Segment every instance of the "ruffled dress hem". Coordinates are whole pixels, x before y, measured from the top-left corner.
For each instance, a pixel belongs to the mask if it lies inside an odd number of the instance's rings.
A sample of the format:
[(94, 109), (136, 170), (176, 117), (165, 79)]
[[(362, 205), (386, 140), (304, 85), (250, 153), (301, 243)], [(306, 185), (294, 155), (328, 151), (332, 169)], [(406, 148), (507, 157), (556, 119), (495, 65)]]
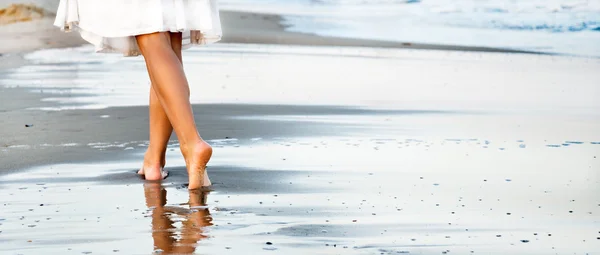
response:
[[(66, 32), (79, 32), (82, 38), (96, 47), (96, 52), (103, 53), (120, 53), (126, 56), (136, 56), (141, 55), (135, 36), (159, 32), (165, 32), (182, 33), (182, 50), (195, 46), (210, 44), (221, 40), (222, 34), (218, 11), (215, 0), (172, 0), (168, 3), (164, 3), (157, 8), (164, 7), (162, 23), (152, 20), (153, 15), (146, 15), (148, 18), (138, 20), (134, 19), (119, 23), (97, 24), (102, 22), (101, 15), (108, 15), (97, 12), (93, 12), (83, 5), (90, 1), (66, 0), (61, 0), (54, 25)], [(185, 9), (198, 10), (199, 13), (186, 13)], [(88, 26), (81, 24), (80, 16), (86, 19)], [(199, 1), (202, 5), (195, 2), (190, 7), (189, 1)], [(205, 15), (201, 19), (192, 14)], [(186, 14), (190, 16), (186, 20)]]

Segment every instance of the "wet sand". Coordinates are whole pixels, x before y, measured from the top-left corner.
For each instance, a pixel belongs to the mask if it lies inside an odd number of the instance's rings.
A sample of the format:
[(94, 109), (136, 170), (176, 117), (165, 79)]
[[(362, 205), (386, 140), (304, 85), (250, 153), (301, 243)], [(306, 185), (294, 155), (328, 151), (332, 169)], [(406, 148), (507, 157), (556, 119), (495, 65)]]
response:
[(167, 154), (168, 179), (162, 183), (146, 183), (135, 174), (147, 144), (147, 79), (141, 58), (122, 58), (117, 55), (94, 54), (91, 47), (65, 48), (83, 44), (77, 33), (64, 35), (51, 26), (51, 18), (1, 27), (0, 64), (0, 246), (0, 254), (498, 254), (600, 254), (600, 100), (600, 60), (502, 52), (507, 50), (330, 38), (286, 32), (278, 16), (223, 11), (224, 43), (186, 51), (183, 57), (192, 89), (191, 98), (201, 134), (216, 148), (208, 169), (214, 185), (210, 192), (189, 192), (186, 188), (187, 176), (174, 136)]
[(146, 91), (148, 83), (142, 61), (94, 54), (90, 47), (41, 51), (25, 55), (28, 65), (0, 71), (0, 140), (0, 237), (2, 254), (143, 254), (159, 253), (238, 254), (595, 254), (600, 252), (600, 162), (599, 73), (600, 61), (592, 59), (517, 54), (361, 48), (222, 44), (186, 52), (184, 59), (192, 90), (191, 98), (201, 134), (216, 148), (208, 169), (214, 184), (210, 193), (189, 193), (186, 188), (186, 174), (176, 140), (172, 140), (167, 156), (169, 178), (161, 184), (147, 183), (135, 175), (147, 143)]

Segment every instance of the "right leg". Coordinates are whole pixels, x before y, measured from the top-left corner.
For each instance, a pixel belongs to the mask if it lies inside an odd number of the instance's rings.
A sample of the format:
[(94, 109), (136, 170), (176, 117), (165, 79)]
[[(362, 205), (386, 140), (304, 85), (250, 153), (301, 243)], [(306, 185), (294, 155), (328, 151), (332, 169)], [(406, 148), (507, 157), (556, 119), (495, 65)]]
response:
[(179, 139), (181, 151), (185, 159), (189, 177), (189, 188), (192, 189), (200, 188), (204, 182), (205, 168), (212, 154), (212, 148), (206, 142), (202, 140), (197, 130), (189, 98), (189, 87), (180, 61), (175, 53), (171, 48), (170, 41), (170, 33), (157, 33), (140, 35), (136, 37), (139, 46), (154, 80), (153, 88), (163, 108)]

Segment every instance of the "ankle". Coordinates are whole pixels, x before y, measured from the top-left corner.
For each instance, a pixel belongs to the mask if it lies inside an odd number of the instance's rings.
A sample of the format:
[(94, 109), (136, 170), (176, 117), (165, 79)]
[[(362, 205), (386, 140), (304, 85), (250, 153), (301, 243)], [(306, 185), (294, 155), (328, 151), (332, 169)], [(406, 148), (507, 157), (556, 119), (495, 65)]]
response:
[(200, 138), (199, 139), (189, 142), (180, 142), (180, 149), (183, 155), (187, 155), (188, 153), (192, 153), (203, 146), (206, 142)]
[(201, 139), (199, 141), (192, 143), (184, 144), (180, 145), (181, 152), (185, 159), (187, 164), (192, 162), (187, 160), (194, 160), (199, 157), (203, 159), (205, 165), (210, 158), (212, 154), (212, 147), (208, 143)]
[(164, 167), (165, 163), (165, 157), (163, 153), (159, 153), (155, 152), (153, 153), (150, 149), (145, 153), (144, 158), (144, 165), (148, 167)]

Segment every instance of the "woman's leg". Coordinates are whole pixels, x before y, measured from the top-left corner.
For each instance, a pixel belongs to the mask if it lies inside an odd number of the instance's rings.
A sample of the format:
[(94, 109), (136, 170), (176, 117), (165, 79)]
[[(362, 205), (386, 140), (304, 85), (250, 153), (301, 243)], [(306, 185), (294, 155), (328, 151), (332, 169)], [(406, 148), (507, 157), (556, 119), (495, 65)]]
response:
[(171, 34), (166, 32), (135, 36), (141, 51), (145, 59), (147, 67), (152, 75), (153, 82), (152, 86), (160, 103), (162, 106), (179, 139), (181, 151), (185, 159), (189, 177), (189, 188), (192, 189), (200, 188), (204, 182), (205, 168), (212, 154), (212, 148), (205, 142), (201, 138), (197, 130), (191, 106), (189, 100), (189, 87), (180, 60), (171, 47)]
[[(153, 86), (152, 84), (150, 89), (149, 118), (150, 128), (149, 126), (150, 139), (149, 146), (145, 154), (143, 168), (137, 173), (145, 175), (145, 180), (158, 180), (162, 179), (161, 169), (164, 168), (166, 162), (165, 157), (167, 147), (173, 128), (164, 110), (159, 101)], [(183, 65), (181, 52), (182, 44), (182, 33), (171, 33), (170, 36), (171, 49), (174, 51), (178, 58), (180, 63)], [(155, 83), (151, 70), (147, 69), (151, 80), (151, 84)]]

